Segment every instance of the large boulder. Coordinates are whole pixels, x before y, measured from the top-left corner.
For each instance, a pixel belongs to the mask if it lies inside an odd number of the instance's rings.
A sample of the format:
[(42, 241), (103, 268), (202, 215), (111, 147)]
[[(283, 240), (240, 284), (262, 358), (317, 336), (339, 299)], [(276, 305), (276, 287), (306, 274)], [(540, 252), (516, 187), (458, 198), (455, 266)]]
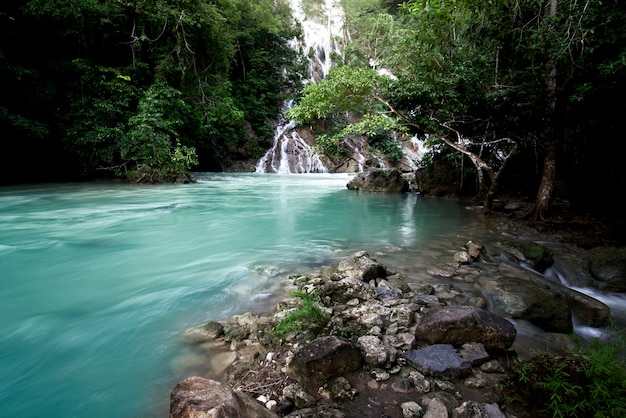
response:
[(397, 169), (392, 168), (390, 169), (373, 169), (360, 173), (351, 180), (347, 185), (347, 189), (368, 192), (404, 193), (408, 191), (409, 187), (409, 183)]
[(610, 307), (598, 300), (592, 297), (577, 291), (576, 290), (563, 287), (561, 291), (567, 301), (568, 305), (580, 324), (592, 327), (601, 327), (607, 324), (611, 314)]
[(265, 406), (248, 396), (232, 389), (228, 386), (220, 382), (196, 376), (192, 376), (185, 379), (177, 384), (170, 396), (170, 409), (169, 418), (276, 418), (276, 415), (269, 411)]
[(341, 375), (348, 372), (360, 369), (362, 364), (362, 357), (360, 347), (352, 340), (334, 336), (328, 336), (315, 339), (311, 342), (303, 346), (295, 352), (293, 357), (287, 368), (287, 373), (293, 377), (305, 386), (310, 387), (315, 387), (321, 385), (330, 378)]
[(443, 306), (443, 307), (431, 309), (421, 316), (417, 323), (415, 334), (418, 341), (427, 344), (451, 344), (455, 346), (461, 346), (466, 343), (473, 342), (482, 343), (486, 350), (497, 349), (508, 349), (513, 343), (516, 336), (516, 330), (513, 324), (502, 317), (482, 308), (463, 306)]
[(546, 284), (522, 277), (502, 277), (497, 280), (479, 280), (485, 292), (491, 293), (491, 298), (494, 302), (494, 311), (516, 319), (524, 319), (546, 331), (552, 332), (569, 333), (573, 331), (572, 316), (571, 311), (567, 301), (561, 293), (553, 290)]
[(626, 248), (610, 248), (600, 247), (590, 251), (588, 256), (589, 258), (589, 270), (596, 282), (594, 283), (597, 288), (606, 292), (626, 292)]

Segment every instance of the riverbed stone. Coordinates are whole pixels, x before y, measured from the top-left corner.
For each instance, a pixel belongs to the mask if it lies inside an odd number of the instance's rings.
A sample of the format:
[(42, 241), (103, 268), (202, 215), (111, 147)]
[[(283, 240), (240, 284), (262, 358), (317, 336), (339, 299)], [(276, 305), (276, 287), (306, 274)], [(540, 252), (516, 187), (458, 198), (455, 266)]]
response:
[(423, 348), (410, 350), (403, 354), (403, 357), (415, 368), (420, 372), (427, 376), (444, 376), (456, 378), (465, 376), (471, 373), (471, 364), (462, 358), (454, 347), (450, 344), (434, 344)]
[(319, 291), (320, 297), (324, 298), (329, 302), (331, 301), (336, 304), (345, 304), (356, 298), (360, 301), (365, 301), (373, 299), (377, 296), (375, 289), (370, 285), (356, 278), (349, 277), (338, 281), (330, 281), (321, 287)]
[(204, 324), (189, 329), (183, 333), (182, 338), (185, 342), (193, 343), (200, 342), (212, 341), (224, 335), (224, 326), (220, 323), (216, 321), (211, 321)]
[(562, 292), (567, 301), (568, 305), (580, 324), (592, 327), (601, 327), (607, 324), (611, 313), (610, 307), (598, 300), (575, 290), (563, 287)]
[(217, 381), (196, 376), (192, 376), (185, 379), (177, 384), (171, 394), (169, 418), (216, 418), (220, 417), (239, 418), (276, 418), (276, 415), (269, 411), (266, 407), (247, 395), (232, 389), (227, 385)]
[(626, 247), (613, 248), (601, 247), (591, 250), (588, 254), (589, 261), (588, 264), (590, 273), (596, 281), (596, 287), (601, 290), (608, 292), (626, 292)]
[(327, 336), (318, 338), (303, 346), (295, 352), (293, 358), (287, 368), (287, 373), (306, 386), (319, 386), (332, 377), (338, 376), (348, 372), (360, 369), (362, 364), (362, 360), (361, 351), (358, 345), (353, 341), (348, 339), (335, 336)]
[(502, 317), (482, 308), (463, 306), (444, 306), (429, 310), (421, 316), (416, 325), (415, 334), (418, 341), (427, 344), (451, 344), (455, 346), (460, 346), (469, 342), (477, 342), (482, 343), (486, 350), (499, 349), (507, 349), (512, 345), (516, 335), (516, 330), (513, 324)]
[(338, 264), (334, 272), (331, 276), (331, 280), (340, 280), (346, 278), (356, 278), (366, 282), (380, 278), (385, 278), (387, 275), (386, 267), (371, 258), (369, 254), (365, 251), (359, 251), (352, 255), (341, 260)]
[(480, 283), (494, 290), (492, 296), (498, 303), (497, 311), (514, 319), (524, 319), (546, 331), (551, 332), (570, 333), (573, 329), (571, 310), (564, 296), (560, 292), (554, 291), (547, 285), (527, 278), (505, 276), (489, 282), (481, 279)]
[(471, 342), (470, 343), (466, 343), (461, 347), (460, 352), (461, 357), (472, 364), (472, 366), (477, 366), (481, 364), (486, 362), (490, 357), (485, 349), (483, 343)]

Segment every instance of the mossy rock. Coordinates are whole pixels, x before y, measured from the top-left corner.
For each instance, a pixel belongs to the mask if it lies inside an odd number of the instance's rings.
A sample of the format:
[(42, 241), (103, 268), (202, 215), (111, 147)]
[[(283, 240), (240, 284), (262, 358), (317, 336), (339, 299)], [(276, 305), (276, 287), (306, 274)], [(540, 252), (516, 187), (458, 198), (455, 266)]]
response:
[(522, 253), (533, 269), (539, 272), (543, 272), (554, 263), (553, 255), (554, 255), (553, 251), (548, 248), (535, 243), (528, 243), (530, 244), (523, 245), (520, 249)]

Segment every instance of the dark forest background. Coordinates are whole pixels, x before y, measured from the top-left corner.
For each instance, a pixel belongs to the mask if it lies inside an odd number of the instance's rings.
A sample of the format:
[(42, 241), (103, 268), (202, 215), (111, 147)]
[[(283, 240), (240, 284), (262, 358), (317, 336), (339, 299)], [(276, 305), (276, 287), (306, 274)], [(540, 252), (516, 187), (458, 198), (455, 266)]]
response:
[[(273, 124), (285, 99), (292, 98), (300, 103), (292, 115), (299, 123), (326, 126), (317, 148), (330, 159), (340, 157), (346, 136), (363, 134), (374, 147), (393, 157), (398, 139), (417, 134), (429, 139), (433, 149), (423, 165), (450, 160), (474, 180), (484, 170), (484, 181), (472, 181), (469, 193), (527, 195), (536, 202), (531, 215), (543, 219), (556, 198), (568, 199), (577, 210), (609, 217), (621, 215), (626, 174), (623, 166), (626, 64), (626, 5), (619, 1), (493, 0), (442, 1), (414, 0), (400, 4), (386, 0), (343, 0), (344, 28), (351, 42), (340, 40), (342, 54), (332, 58), (337, 67), (326, 81), (303, 88), (307, 59), (288, 47), (289, 40), (302, 35), (287, 3), (267, 0), (20, 0), (0, 4), (0, 184), (118, 178), (139, 182), (171, 182), (187, 170), (226, 171), (242, 162), (256, 161), (272, 144)], [(304, 8), (309, 16), (322, 15), (321, 2), (304, 0)], [(394, 78), (379, 76), (382, 68), (393, 74)]]

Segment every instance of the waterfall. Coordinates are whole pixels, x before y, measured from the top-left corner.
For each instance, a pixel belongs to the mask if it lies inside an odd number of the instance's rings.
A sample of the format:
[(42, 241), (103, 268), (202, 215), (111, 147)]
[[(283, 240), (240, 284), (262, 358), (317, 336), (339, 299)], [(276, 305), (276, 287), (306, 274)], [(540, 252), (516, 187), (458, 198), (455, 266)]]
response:
[[(332, 65), (331, 55), (341, 53), (336, 39), (342, 32), (343, 10), (335, 0), (325, 0), (319, 12), (319, 18), (305, 15), (301, 0), (290, 0), (290, 4), (294, 17), (301, 25), (303, 32), (303, 40), (293, 39), (289, 44), (292, 48), (309, 59), (309, 77), (304, 83), (315, 82), (325, 79)], [(256, 166), (256, 173), (265, 173), (269, 172), (285, 174), (292, 173), (311, 173), (328, 171), (315, 149), (297, 133), (295, 122), (288, 120), (283, 116), (285, 110), (292, 106), (292, 101), (283, 103), (283, 111), (275, 126), (273, 145), (259, 161)]]

